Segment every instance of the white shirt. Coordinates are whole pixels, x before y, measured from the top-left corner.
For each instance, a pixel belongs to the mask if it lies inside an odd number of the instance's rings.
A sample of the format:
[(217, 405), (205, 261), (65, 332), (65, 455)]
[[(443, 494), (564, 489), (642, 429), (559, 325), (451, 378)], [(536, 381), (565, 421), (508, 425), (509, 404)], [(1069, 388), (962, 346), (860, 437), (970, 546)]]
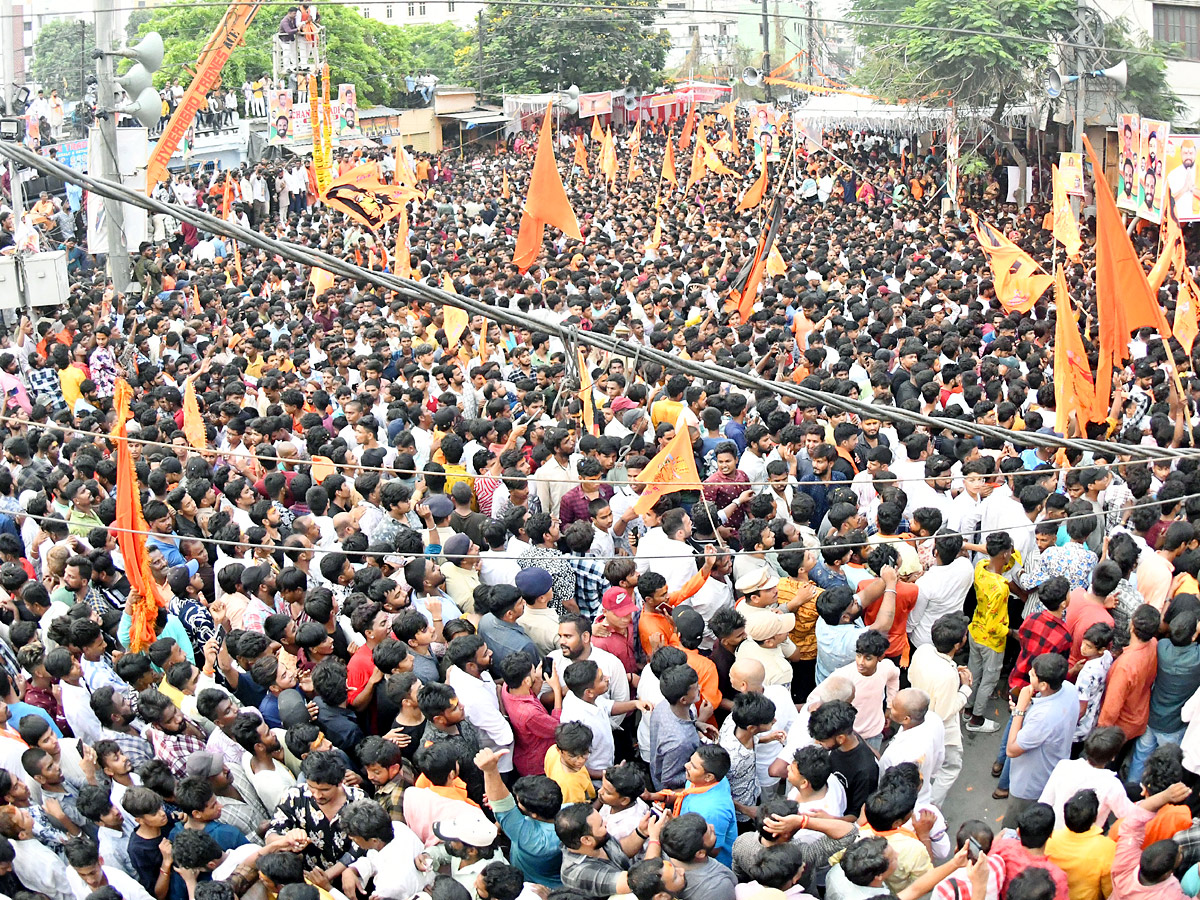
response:
[[(109, 885), (118, 891), (125, 900), (153, 900), (150, 894), (144, 889), (140, 883), (116, 867), (104, 865), (102, 870)], [(85, 900), (92, 893), (92, 889), (88, 886), (73, 868), (68, 867), (66, 871), (66, 878), (77, 900)]]
[(930, 713), (936, 712), (943, 720), (945, 746), (962, 748), (962, 741), (959, 715), (971, 693), (971, 688), (961, 684), (956, 663), (950, 658), (938, 652), (931, 642), (917, 647), (913, 654), (909, 671), (911, 686), (924, 691), (930, 696)]
[[(645, 700), (656, 706), (665, 700), (661, 691), (658, 678), (647, 663), (640, 675), (636, 695), (638, 700)], [(639, 753), (645, 762), (650, 763), (653, 746), (650, 731), (651, 714), (643, 714), (640, 718), (637, 731)]]
[(90, 706), (90, 693), (86, 687), (72, 685), (64, 681), (60, 682), (62, 703), (65, 717), (71, 727), (73, 733), (87, 744), (90, 745), (101, 739), (101, 724)]
[(457, 666), (450, 666), (446, 673), (446, 683), (454, 689), (463, 705), (468, 719), (479, 731), (483, 745), (491, 749), (510, 751), (500, 759), (499, 770), (504, 773), (512, 770), (512, 752), (514, 737), (511, 727), (501, 711), (495, 683), (490, 674), (484, 671), (478, 679), (470, 675)]
[(1105, 769), (1092, 767), (1085, 758), (1061, 760), (1054, 768), (1038, 801), (1050, 805), (1055, 811), (1056, 829), (1064, 826), (1064, 805), (1078, 791), (1089, 789), (1094, 790), (1100, 803), (1096, 823), (1102, 827), (1111, 812), (1118, 818), (1126, 816), (1134, 808), (1117, 773)]
[(364, 885), (374, 877), (374, 894), (387, 900), (407, 900), (433, 880), (433, 872), (422, 872), (416, 867), (415, 859), (424, 852), (424, 844), (406, 824), (394, 821), (392, 825), (394, 838), (380, 850), (369, 850), (349, 866), (358, 873)]
[(35, 839), (10, 841), (15, 853), (13, 864), (14, 872), (23, 884), (31, 890), (44, 894), (52, 900), (75, 900), (75, 894), (67, 877), (67, 867), (54, 852)]
[(941, 718), (931, 709), (922, 724), (915, 727), (899, 730), (879, 759), (879, 769), (881, 775), (890, 768), (904, 762), (914, 762), (919, 768), (923, 779), (918, 797), (919, 802), (930, 802), (931, 786), (944, 761), (945, 749), (945, 728)]
[[(591, 646), (589, 654), (586, 658), (596, 662), (609, 680), (609, 686), (606, 695), (613, 703), (630, 700), (629, 683), (627, 674), (621, 661), (613, 654), (597, 646)], [(557, 676), (562, 682), (564, 670), (573, 660), (567, 660), (560, 648), (549, 654)], [(612, 727), (618, 727), (625, 720), (625, 715), (610, 716)]]
[(965, 598), (974, 581), (974, 568), (967, 557), (958, 557), (946, 566), (937, 565), (930, 569), (917, 580), (918, 598), (909, 615), (909, 632), (913, 644), (918, 647), (931, 642), (931, 627), (941, 616), (951, 613), (962, 613)]
[[(776, 719), (770, 730), (790, 733), (798, 715), (788, 687), (776, 684), (764, 686), (763, 694), (774, 703)], [(758, 735), (755, 745), (757, 779), (764, 797), (780, 780), (770, 775), (768, 771), (770, 766), (778, 757), (780, 748), (784, 744), (775, 741), (762, 743)]]
[(603, 771), (615, 763), (615, 747), (612, 728), (609, 720), (614, 702), (606, 696), (598, 697), (595, 702), (590, 704), (579, 698), (571, 691), (564, 696), (561, 714), (561, 724), (577, 721), (589, 726), (593, 736), (591, 749), (587, 763), (587, 768), (592, 771)]
[(722, 581), (710, 576), (696, 593), (681, 604), (692, 607), (701, 615), (705, 622), (705, 628), (701, 643), (701, 650), (711, 650), (717, 639), (707, 624), (718, 609), (733, 604), (733, 587), (729, 581)]
[(272, 760), (273, 770), (255, 771), (252, 766), (253, 754), (245, 751), (240, 764), (266, 809), (274, 810), (288, 790), (296, 784), (295, 778), (287, 767), (277, 760)]
[(767, 483), (767, 459), (756, 454), (748, 448), (739, 458), (738, 469), (747, 475), (748, 479), (752, 484), (749, 489), (753, 490), (756, 494), (760, 494), (769, 489)]
[(520, 571), (520, 566), (509, 550), (506, 548), (498, 551), (492, 550), (485, 550), (480, 553), (480, 580), (484, 585), (513, 584), (517, 575)]

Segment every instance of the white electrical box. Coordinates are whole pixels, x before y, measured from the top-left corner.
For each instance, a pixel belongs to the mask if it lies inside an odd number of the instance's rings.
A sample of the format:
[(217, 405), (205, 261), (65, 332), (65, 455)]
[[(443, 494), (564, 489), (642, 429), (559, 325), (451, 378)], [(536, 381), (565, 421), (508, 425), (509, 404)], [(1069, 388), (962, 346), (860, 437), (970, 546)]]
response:
[(16, 276), (16, 264), (15, 257), (9, 255), (0, 257), (0, 309), (20, 309), (24, 307)]
[(27, 295), (30, 305), (37, 307), (65, 304), (69, 296), (69, 283), (67, 271), (67, 255), (65, 249), (47, 252), (23, 255)]

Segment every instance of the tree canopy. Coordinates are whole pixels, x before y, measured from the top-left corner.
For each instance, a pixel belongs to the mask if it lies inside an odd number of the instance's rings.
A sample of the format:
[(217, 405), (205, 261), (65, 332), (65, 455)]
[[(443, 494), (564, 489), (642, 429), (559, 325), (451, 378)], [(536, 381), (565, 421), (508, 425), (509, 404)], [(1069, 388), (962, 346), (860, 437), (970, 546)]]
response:
[[(651, 27), (658, 14), (658, 0), (641, 0), (633, 8), (613, 9), (561, 10), (548, 7), (520, 8), (487, 6), (484, 17), (483, 86), (485, 93), (546, 91), (576, 85), (585, 92), (629, 85), (648, 90), (658, 86), (671, 39)], [(470, 85), (478, 82), (478, 52), (466, 47), (459, 54), (459, 78)]]
[[(327, 56), (333, 83), (355, 83), (361, 104), (389, 104), (405, 91), (404, 76), (431, 73), (444, 77), (454, 71), (454, 52), (470, 43), (472, 35), (450, 24), (395, 26), (362, 16), (356, 8), (338, 5), (320, 6), (321, 24), (326, 28)], [(222, 6), (196, 6), (185, 0), (178, 0), (152, 8), (139, 24), (138, 35), (157, 30), (167, 38), (164, 65), (154, 77), (157, 85), (176, 79), (186, 84), (203, 45), (219, 23), (226, 9)], [(222, 72), (223, 84), (236, 85), (272, 72), (272, 39), (289, 5), (273, 3), (262, 8), (248, 30), (244, 44), (235, 50)]]
[(40, 30), (34, 45), (32, 72), (33, 79), (45, 89), (48, 97), (50, 91), (57, 89), (62, 97), (69, 99), (80, 99), (83, 94), (83, 79), (95, 72), (95, 63), (91, 55), (95, 45), (95, 23), (76, 20), (49, 20)]

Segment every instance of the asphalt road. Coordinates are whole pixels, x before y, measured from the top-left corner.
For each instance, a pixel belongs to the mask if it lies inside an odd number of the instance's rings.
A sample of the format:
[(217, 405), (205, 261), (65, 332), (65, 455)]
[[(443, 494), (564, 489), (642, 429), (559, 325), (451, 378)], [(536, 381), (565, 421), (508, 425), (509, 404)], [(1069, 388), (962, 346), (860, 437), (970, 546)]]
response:
[[(991, 776), (991, 767), (999, 750), (1003, 729), (991, 734), (972, 733), (963, 728), (964, 758), (963, 768), (942, 809), (953, 842), (953, 836), (961, 822), (971, 819), (981, 819), (991, 825), (998, 834), (1009, 801), (992, 799), (992, 793), (999, 780)], [(1010, 716), (1007, 704), (994, 697), (987, 717), (1000, 721), (1002, 727)]]

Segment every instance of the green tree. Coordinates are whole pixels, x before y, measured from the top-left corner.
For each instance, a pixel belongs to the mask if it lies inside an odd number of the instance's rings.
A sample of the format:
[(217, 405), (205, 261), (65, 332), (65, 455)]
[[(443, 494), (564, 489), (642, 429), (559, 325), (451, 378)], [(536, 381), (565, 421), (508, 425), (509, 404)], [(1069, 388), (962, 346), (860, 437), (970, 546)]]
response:
[[(451, 72), (453, 68), (454, 50), (469, 41), (467, 34), (460, 38), (450, 32), (463, 32), (450, 26), (392, 26), (363, 16), (353, 7), (329, 4), (320, 6), (320, 22), (325, 27), (327, 59), (333, 84), (355, 83), (361, 104), (388, 104), (404, 91), (404, 76), (431, 71)], [(222, 19), (226, 7), (194, 5), (188, 0), (177, 0), (153, 8), (138, 29), (138, 37), (149, 31), (158, 31), (167, 39), (164, 63), (154, 79), (159, 86), (169, 79), (187, 83), (202, 47)], [(243, 81), (272, 73), (272, 40), (289, 4), (269, 4), (262, 8), (246, 33), (244, 43), (234, 51), (222, 72), (223, 84), (240, 86)], [(424, 30), (406, 37), (413, 28)], [(408, 55), (399, 52), (408, 46)]]
[(95, 27), (93, 22), (62, 20), (51, 20), (42, 27), (34, 44), (32, 72), (33, 79), (45, 89), (48, 97), (50, 90), (57, 89), (62, 97), (69, 99), (82, 98), (83, 80), (86, 76), (95, 72), (92, 50), (95, 46)]
[[(550, 7), (522, 8), (487, 6), (484, 17), (483, 87), (486, 93), (545, 91), (574, 84), (584, 91), (609, 89), (628, 84), (650, 90), (662, 81), (662, 69), (670, 43), (669, 36), (651, 28), (659, 14), (657, 0), (641, 0), (621, 9), (558, 10)], [(478, 81), (477, 52), (465, 47), (458, 55), (460, 80), (472, 85)]]
[(154, 9), (147, 7), (142, 7), (132, 10), (126, 23), (126, 39), (129, 44), (136, 43), (140, 32), (143, 25), (150, 20)]

